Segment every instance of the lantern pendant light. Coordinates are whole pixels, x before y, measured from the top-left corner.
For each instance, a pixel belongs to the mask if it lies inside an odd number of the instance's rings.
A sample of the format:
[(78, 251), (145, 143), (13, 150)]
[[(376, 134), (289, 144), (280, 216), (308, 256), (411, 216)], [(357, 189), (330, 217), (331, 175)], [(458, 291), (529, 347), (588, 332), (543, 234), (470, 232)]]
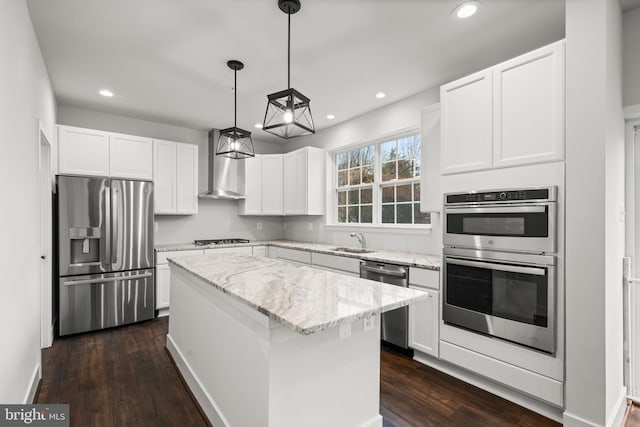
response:
[(288, 15), (288, 88), (284, 90), (268, 95), (268, 102), (263, 125), (263, 130), (286, 139), (315, 133), (315, 130), (310, 108), (310, 99), (295, 89), (291, 87), (290, 76), (291, 15), (299, 11), (301, 7), (300, 0), (278, 0), (279, 8)]
[(228, 67), (234, 70), (234, 127), (224, 129), (220, 130), (220, 134), (216, 151), (216, 155), (220, 155), (235, 159), (241, 159), (255, 156), (255, 152), (250, 132), (237, 127), (237, 71), (241, 70), (245, 67), (242, 62), (235, 60), (231, 60), (227, 62)]

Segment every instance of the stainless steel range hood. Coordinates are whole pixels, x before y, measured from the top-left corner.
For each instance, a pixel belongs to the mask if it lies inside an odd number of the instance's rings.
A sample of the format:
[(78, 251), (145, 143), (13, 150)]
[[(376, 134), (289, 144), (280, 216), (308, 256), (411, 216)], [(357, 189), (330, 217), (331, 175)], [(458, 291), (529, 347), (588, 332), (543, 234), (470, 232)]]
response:
[(218, 129), (210, 129), (208, 136), (208, 191), (199, 194), (199, 198), (238, 200), (247, 198), (242, 194), (238, 190), (243, 182), (244, 170), (244, 160), (236, 160), (223, 156), (216, 156), (216, 146), (219, 134)]

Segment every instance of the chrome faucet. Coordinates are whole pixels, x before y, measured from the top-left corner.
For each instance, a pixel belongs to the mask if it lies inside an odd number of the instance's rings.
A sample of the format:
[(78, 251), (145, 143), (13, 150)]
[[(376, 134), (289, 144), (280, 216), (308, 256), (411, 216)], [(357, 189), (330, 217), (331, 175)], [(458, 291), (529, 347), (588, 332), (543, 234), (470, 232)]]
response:
[(350, 237), (355, 237), (361, 245), (362, 250), (366, 249), (366, 240), (365, 236), (361, 233), (350, 232)]

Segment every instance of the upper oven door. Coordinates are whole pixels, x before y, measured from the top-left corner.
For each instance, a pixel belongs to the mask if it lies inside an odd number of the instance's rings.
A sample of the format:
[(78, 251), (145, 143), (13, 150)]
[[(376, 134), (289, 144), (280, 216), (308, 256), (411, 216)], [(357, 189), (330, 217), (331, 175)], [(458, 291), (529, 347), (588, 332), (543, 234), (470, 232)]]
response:
[(556, 249), (555, 229), (556, 207), (555, 202), (513, 204), (447, 206), (445, 210), (445, 223), (444, 242), (445, 246), (540, 253), (554, 253)]

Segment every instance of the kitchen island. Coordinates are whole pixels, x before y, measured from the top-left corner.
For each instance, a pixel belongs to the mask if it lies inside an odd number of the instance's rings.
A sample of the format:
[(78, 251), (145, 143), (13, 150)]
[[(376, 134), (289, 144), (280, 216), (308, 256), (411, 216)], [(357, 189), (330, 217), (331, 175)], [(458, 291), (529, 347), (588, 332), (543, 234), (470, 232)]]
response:
[(314, 427), (382, 427), (382, 419), (379, 413), (380, 313), (426, 298), (422, 292), (270, 259), (229, 254), (177, 257), (169, 260), (171, 269), (171, 309), (167, 347), (183, 377), (205, 413), (215, 427)]

